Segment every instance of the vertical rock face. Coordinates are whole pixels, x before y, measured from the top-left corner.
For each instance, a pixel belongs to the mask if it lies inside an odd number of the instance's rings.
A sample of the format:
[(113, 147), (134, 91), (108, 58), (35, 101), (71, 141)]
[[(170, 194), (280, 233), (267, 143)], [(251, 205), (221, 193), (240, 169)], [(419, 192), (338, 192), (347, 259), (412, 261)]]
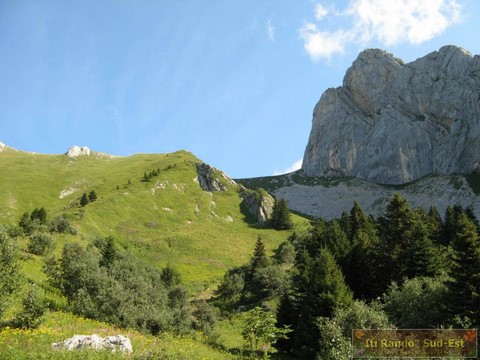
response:
[(463, 49), (453, 46), (446, 46), (437, 51), (407, 64), (384, 51), (376, 49), (369, 49), (362, 52), (347, 71), (342, 86), (325, 92), (314, 109), (312, 128), (304, 156), (302, 168), (307, 176), (352, 176), (378, 183), (399, 184), (409, 182), (429, 174), (440, 174), (469, 173), (480, 169), (480, 56), (474, 57)]

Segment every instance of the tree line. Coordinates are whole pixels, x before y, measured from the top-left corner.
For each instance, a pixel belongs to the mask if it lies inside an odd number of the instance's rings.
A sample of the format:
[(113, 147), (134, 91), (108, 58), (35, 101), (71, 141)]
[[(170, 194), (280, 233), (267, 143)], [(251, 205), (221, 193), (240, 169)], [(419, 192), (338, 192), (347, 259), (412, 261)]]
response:
[(230, 270), (225, 275), (216, 295), (216, 303), (226, 313), (245, 307), (250, 308), (263, 305), (276, 315), (278, 329), (288, 327), (293, 332), (275, 342), (278, 350), (295, 354), (298, 358), (321, 359), (346, 359), (350, 357), (351, 328), (385, 328), (392, 327), (407, 328), (476, 327), (480, 326), (480, 253), (479, 224), (472, 210), (458, 206), (448, 207), (443, 219), (435, 207), (425, 210), (411, 208), (404, 197), (396, 193), (390, 201), (384, 214), (377, 218), (367, 215), (357, 202), (349, 212), (344, 212), (340, 218), (329, 221), (317, 219), (306, 232), (296, 232), (277, 249), (273, 257), (267, 257), (261, 239), (258, 239), (250, 263)]

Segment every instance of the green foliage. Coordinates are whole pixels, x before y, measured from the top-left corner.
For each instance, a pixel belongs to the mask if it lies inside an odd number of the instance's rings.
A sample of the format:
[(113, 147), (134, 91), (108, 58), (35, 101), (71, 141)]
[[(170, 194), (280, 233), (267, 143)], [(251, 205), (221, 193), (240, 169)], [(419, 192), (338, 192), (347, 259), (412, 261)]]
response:
[(183, 335), (189, 332), (192, 326), (191, 313), (192, 310), (187, 300), (187, 292), (185, 288), (181, 285), (177, 285), (169, 290), (168, 295), (168, 305), (169, 305), (172, 317), (171, 321), (171, 325), (177, 335)]
[(171, 288), (176, 286), (180, 284), (181, 280), (181, 276), (179, 272), (174, 269), (169, 265), (163, 269), (161, 273), (161, 279), (163, 283), (166, 288)]
[(274, 229), (279, 230), (286, 230), (291, 229), (293, 225), (291, 220), (290, 211), (287, 203), (285, 199), (281, 198), (281, 199), (275, 201), (272, 211), (271, 220), (272, 225)]
[(58, 263), (49, 259), (45, 269), (50, 279), (52, 284), (59, 287), (68, 299), (75, 312), (86, 317), (109, 322), (124, 327), (134, 327), (147, 330), (153, 334), (166, 330), (172, 330), (179, 333), (184, 333), (190, 326), (190, 313), (185, 290), (179, 285), (167, 291), (163, 284), (160, 271), (146, 266), (131, 256), (124, 253), (117, 253), (115, 261), (110, 263), (107, 272), (106, 267), (99, 267), (100, 260), (94, 253), (84, 249), (76, 243), (68, 243), (63, 247), (62, 257)]
[(295, 350), (299, 355), (307, 357), (311, 356), (318, 351), (318, 341), (319, 335), (316, 323), (318, 317), (331, 317), (336, 307), (348, 307), (352, 301), (352, 294), (346, 284), (342, 273), (330, 252), (326, 249), (321, 249), (318, 255), (314, 258), (309, 259), (307, 254), (303, 254), (306, 258), (302, 263), (301, 271), (294, 283), (297, 287), (296, 291), (298, 295), (298, 321), (295, 327)]
[(256, 307), (243, 314), (244, 325), (242, 331), (242, 336), (247, 344), (249, 350), (256, 352), (261, 349), (263, 353), (263, 359), (269, 359), (270, 357), (269, 353), (272, 351), (272, 345), (281, 338), (286, 338), (287, 334), (292, 331), (286, 327), (282, 328), (278, 328), (276, 325), (276, 319), (274, 314), (259, 307)]
[(96, 190), (92, 190), (88, 195), (88, 198), (90, 202), (93, 202), (97, 200), (97, 195), (95, 191)]
[(287, 292), (290, 286), (290, 274), (283, 268), (276, 265), (271, 265), (258, 269), (255, 273), (253, 278), (253, 282), (256, 286), (256, 290), (258, 295), (262, 298), (271, 298), (276, 296), (280, 296)]
[(46, 308), (39, 290), (34, 284), (29, 284), (28, 290), (23, 299), (22, 304), (22, 309), (15, 317), (13, 323), (15, 327), (19, 328), (30, 329), (34, 329), (38, 327), (44, 320), (44, 316)]
[(31, 223), (30, 216), (31, 215), (27, 212), (25, 212), (21, 217), (18, 224), (20, 228), (21, 228), (26, 232), (28, 231), (30, 223)]
[(90, 202), (88, 197), (86, 193), (83, 193), (83, 194), (80, 200), (80, 204), (83, 208), (84, 207), (90, 203), (88, 202)]
[(447, 304), (447, 279), (444, 277), (437, 277), (433, 278), (425, 277), (417, 277), (412, 279), (407, 279), (400, 285), (395, 282), (392, 283), (383, 297), (384, 308), (390, 319), (398, 328), (412, 329), (417, 328), (438, 328), (445, 325), (448, 320), (446, 316)]
[(265, 245), (261, 237), (262, 236), (258, 236), (256, 242), (254, 252), (252, 257), (250, 260), (250, 267), (253, 275), (256, 271), (269, 265), (269, 260), (266, 254)]
[(61, 215), (56, 217), (51, 220), (49, 224), (49, 231), (53, 233), (65, 233), (73, 235), (76, 235), (77, 232), (75, 228), (72, 226), (68, 217), (65, 213)]
[(39, 221), (41, 225), (45, 225), (47, 222), (47, 213), (45, 208), (43, 207), (41, 208), (35, 208), (32, 212), (30, 216), (30, 218), (32, 222), (36, 220), (38, 220)]
[(449, 285), (450, 292), (451, 310), (453, 315), (461, 318), (468, 317), (473, 323), (476, 326), (480, 324), (480, 241), (475, 224), (470, 220), (466, 214), (460, 214), (457, 222), (455, 226), (456, 231), (453, 238), (453, 247), (455, 254), (454, 263), (450, 275), (452, 279)]
[(319, 318), (318, 322), (319, 332), (319, 349), (317, 357), (320, 360), (328, 359), (329, 360), (346, 360), (351, 358), (351, 339), (352, 329), (384, 329), (391, 328), (387, 315), (381, 308), (380, 304), (376, 302), (368, 304), (362, 301), (354, 300), (348, 308), (337, 308), (331, 318), (323, 317)]
[(275, 252), (275, 259), (281, 264), (293, 264), (295, 260), (296, 253), (295, 252), (295, 248), (291, 241), (283, 241)]
[(52, 249), (53, 245), (53, 240), (52, 236), (46, 233), (37, 232), (30, 236), (30, 240), (28, 244), (28, 252), (37, 255), (45, 255), (48, 251)]
[(8, 236), (6, 230), (0, 225), (0, 321), (7, 307), (7, 302), (14, 291), (18, 288), (20, 277), (20, 271), (17, 250)]
[(223, 279), (216, 292), (216, 296), (218, 300), (222, 303), (224, 307), (231, 307), (235, 305), (241, 298), (243, 294), (243, 290), (245, 286), (246, 268), (233, 268), (225, 273)]
[(204, 300), (199, 300), (194, 302), (194, 309), (192, 313), (193, 317), (193, 328), (200, 331), (208, 337), (213, 337), (216, 333), (216, 326), (219, 316), (218, 310), (212, 306)]
[(116, 259), (117, 257), (117, 250), (116, 250), (114, 238), (112, 236), (108, 236), (110, 237), (107, 237), (103, 246), (101, 249), (101, 254), (102, 256), (99, 263), (100, 266), (109, 268)]

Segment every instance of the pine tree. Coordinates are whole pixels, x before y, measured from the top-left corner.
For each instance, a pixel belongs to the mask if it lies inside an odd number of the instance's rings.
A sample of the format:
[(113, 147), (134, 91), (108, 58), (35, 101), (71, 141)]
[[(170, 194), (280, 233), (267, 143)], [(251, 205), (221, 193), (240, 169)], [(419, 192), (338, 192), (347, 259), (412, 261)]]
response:
[(431, 206), (428, 213), (428, 229), (430, 238), (434, 243), (438, 245), (443, 243), (443, 222), (442, 218), (440, 214), (435, 206)]
[(352, 301), (352, 294), (346, 284), (342, 273), (330, 252), (326, 249), (321, 249), (318, 256), (311, 263), (303, 289), (299, 289), (299, 311), (298, 322), (294, 336), (296, 349), (303, 358), (310, 358), (318, 349), (318, 343), (319, 333), (317, 323), (318, 317), (330, 317), (337, 307), (347, 307)]
[(279, 230), (284, 230), (291, 229), (293, 225), (290, 218), (290, 212), (287, 203), (285, 199), (281, 198), (281, 199), (275, 201), (272, 212), (271, 220), (273, 228)]
[(423, 276), (432, 277), (439, 274), (440, 270), (443, 266), (439, 255), (431, 240), (428, 236), (428, 230), (421, 220), (417, 219), (412, 226), (408, 234), (410, 241), (410, 246), (404, 251), (403, 260), (403, 276), (409, 278)]
[(41, 208), (40, 208), (37, 215), (40, 222), (40, 224), (45, 225), (47, 222), (47, 212), (45, 208), (43, 207)]
[(379, 249), (381, 272), (382, 273), (381, 282), (385, 288), (392, 280), (400, 282), (405, 274), (404, 254), (408, 249), (411, 244), (411, 233), (414, 222), (414, 213), (410, 208), (406, 199), (397, 193), (388, 204), (385, 217), (380, 219), (380, 238)]
[(81, 198), (80, 203), (80, 204), (82, 207), (86, 206), (89, 202), (89, 201), (88, 197), (86, 193), (84, 193)]
[(89, 193), (88, 198), (90, 202), (93, 202), (97, 200), (97, 196), (95, 190), (93, 190)]
[(474, 326), (480, 325), (480, 241), (475, 224), (470, 220), (466, 214), (461, 214), (456, 225), (456, 230), (453, 240), (453, 246), (455, 253), (455, 260), (450, 275), (452, 279), (449, 285), (451, 300), (449, 303), (451, 307), (451, 313), (462, 318), (466, 316), (471, 320)]
[(27, 232), (31, 223), (31, 221), (30, 214), (27, 212), (25, 212), (22, 216), (20, 220), (18, 225), (25, 231), (23, 232)]
[(250, 266), (252, 274), (253, 273), (255, 273), (258, 269), (267, 267), (269, 264), (269, 260), (266, 254), (265, 245), (261, 236), (258, 236), (257, 239), (253, 255), (250, 261)]
[(106, 267), (110, 267), (115, 260), (117, 256), (117, 251), (115, 246), (114, 239), (112, 236), (110, 236), (106, 238), (106, 242), (101, 250), (102, 257), (100, 260), (100, 266)]

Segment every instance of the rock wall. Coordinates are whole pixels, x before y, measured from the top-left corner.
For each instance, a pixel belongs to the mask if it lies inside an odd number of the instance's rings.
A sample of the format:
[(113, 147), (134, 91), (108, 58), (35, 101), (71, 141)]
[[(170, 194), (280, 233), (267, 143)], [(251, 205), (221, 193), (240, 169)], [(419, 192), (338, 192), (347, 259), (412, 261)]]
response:
[(352, 176), (374, 182), (389, 184), (402, 184), (421, 178), (429, 174), (464, 174), (480, 170), (480, 56), (474, 57), (463, 49), (453, 46), (446, 46), (435, 52), (407, 64), (382, 50), (372, 49), (362, 51), (344, 76), (343, 87), (326, 90), (314, 110), (312, 128), (304, 156), (302, 168), (307, 176)]

